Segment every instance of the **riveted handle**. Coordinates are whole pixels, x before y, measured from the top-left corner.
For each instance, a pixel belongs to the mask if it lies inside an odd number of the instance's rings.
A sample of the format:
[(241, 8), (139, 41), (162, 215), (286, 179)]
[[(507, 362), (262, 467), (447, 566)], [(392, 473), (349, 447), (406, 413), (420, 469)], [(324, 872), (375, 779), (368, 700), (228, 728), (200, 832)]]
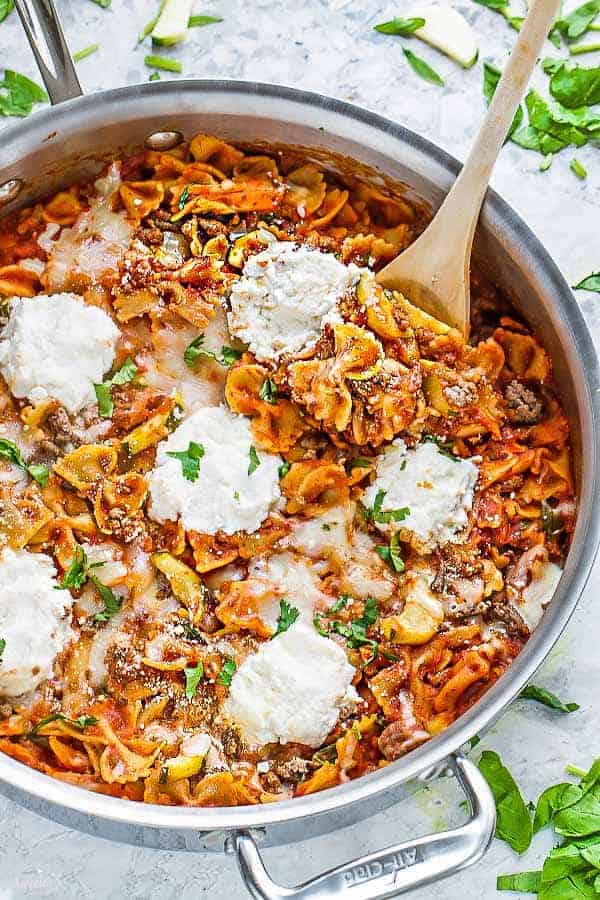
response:
[(72, 58), (70, 54), (54, 4), (53, 0), (15, 0), (15, 4), (35, 58), (41, 76), (53, 105), (81, 95), (82, 91)]
[(463, 825), (453, 830), (398, 844), (340, 866), (296, 887), (286, 888), (275, 883), (269, 875), (253, 837), (247, 832), (239, 832), (230, 839), (229, 849), (236, 854), (241, 875), (251, 895), (258, 900), (329, 900), (333, 898), (347, 898), (351, 900), (383, 900), (450, 875), (478, 861), (485, 853), (493, 837), (496, 817), (494, 799), (486, 782), (473, 762), (458, 754), (449, 758), (447, 767), (456, 777), (466, 796), (471, 812), (469, 820)]

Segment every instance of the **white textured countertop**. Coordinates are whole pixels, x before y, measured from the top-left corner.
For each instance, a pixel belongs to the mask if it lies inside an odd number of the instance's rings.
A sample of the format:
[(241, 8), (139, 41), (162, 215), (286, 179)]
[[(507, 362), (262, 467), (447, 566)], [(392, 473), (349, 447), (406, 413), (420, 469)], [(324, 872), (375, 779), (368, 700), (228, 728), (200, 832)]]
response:
[[(421, 44), (415, 49), (446, 78), (443, 91), (420, 80), (405, 65), (398, 40), (373, 33), (370, 26), (406, 12), (412, 4), (358, 0), (279, 0), (208, 0), (204, 6), (199, 0), (196, 11), (224, 16), (223, 24), (194, 30), (185, 46), (171, 52), (183, 61), (186, 75), (272, 81), (325, 92), (377, 111), (432, 139), (462, 159), (484, 112), (481, 62), (468, 72)], [(241, 900), (246, 896), (231, 858), (140, 849), (96, 839), (42, 819), (0, 797), (0, 900), (27, 898), (183, 900), (207, 896), (214, 900)], [(580, 705), (580, 712), (562, 717), (536, 705), (518, 701), (481, 744), (499, 752), (519, 782), (526, 799), (535, 799), (542, 788), (560, 779), (567, 761), (587, 767), (600, 751), (600, 709), (597, 702), (600, 668), (598, 649), (600, 569), (596, 566), (584, 597), (565, 635), (535, 680)], [(583, 183), (569, 170), (570, 149), (555, 158), (550, 172), (538, 172), (540, 156), (509, 145), (504, 149), (493, 183), (546, 244), (571, 284), (600, 267), (600, 156), (591, 146), (576, 152), (590, 174)], [(298, 882), (337, 863), (406, 838), (448, 826), (461, 819), (458, 790), (445, 779), (425, 789), (394, 810), (325, 838), (265, 853), (275, 875), (285, 882)], [(77, 66), (87, 92), (147, 80), (149, 72), (142, 62), (147, 49), (136, 46), (136, 35), (155, 10), (155, 0), (113, 0), (111, 10), (103, 10), (89, 0), (57, 0), (72, 51), (100, 41), (101, 49)], [(419, 899), (474, 900), (518, 895), (495, 893), (496, 873), (536, 868), (549, 844), (539, 836), (521, 862), (504, 843), (496, 842), (482, 863), (455, 877), (411, 895)], [(475, 25), (480, 41), (481, 57), (502, 65), (515, 34), (499, 16), (464, 0), (455, 4)], [(37, 78), (33, 61), (15, 13), (0, 28), (0, 59), (4, 65)], [(580, 293), (581, 306), (596, 339), (600, 339), (600, 296)], [(585, 65), (599, 61), (586, 56)]]

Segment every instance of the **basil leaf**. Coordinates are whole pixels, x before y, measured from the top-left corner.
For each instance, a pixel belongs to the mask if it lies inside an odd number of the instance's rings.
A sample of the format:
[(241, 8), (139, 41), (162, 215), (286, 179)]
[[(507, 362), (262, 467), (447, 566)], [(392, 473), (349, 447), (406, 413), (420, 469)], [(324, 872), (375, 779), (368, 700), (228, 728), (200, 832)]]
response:
[(520, 694), (520, 698), (533, 700), (541, 704), (564, 713), (572, 713), (580, 708), (579, 704), (573, 702), (565, 703), (558, 698), (554, 693), (544, 688), (532, 684), (527, 686)]
[(4, 78), (0, 83), (0, 115), (25, 117), (31, 113), (34, 103), (48, 102), (48, 96), (44, 90), (32, 80), (10, 69), (5, 69)]
[(440, 76), (426, 61), (419, 57), (407, 48), (403, 47), (403, 53), (414, 72), (420, 77), (426, 81), (437, 86), (444, 86), (444, 81)]
[(216, 17), (207, 15), (192, 15), (188, 21), (188, 28), (199, 27), (207, 26), (208, 25), (222, 22), (224, 20), (220, 17)]
[(295, 623), (299, 616), (299, 610), (287, 603), (285, 599), (281, 599), (279, 605), (279, 613), (276, 631), (274, 633), (270, 638), (273, 639), (286, 631)]
[(217, 676), (217, 682), (226, 686), (230, 686), (232, 679), (237, 667), (234, 658), (228, 658), (223, 664), (221, 670)]
[(584, 180), (587, 178), (587, 171), (583, 165), (578, 159), (574, 157), (570, 163), (570, 167), (579, 180)]
[(200, 461), (204, 455), (204, 446), (190, 440), (187, 450), (183, 451), (167, 451), (166, 455), (180, 461), (183, 477), (190, 482), (195, 482), (199, 475)]
[(285, 461), (278, 467), (278, 473), (279, 479), (284, 478), (290, 470), (292, 464), (286, 461)]
[(277, 386), (273, 380), (268, 378), (263, 381), (259, 390), (259, 398), (264, 401), (276, 406), (278, 398), (278, 391)]
[(0, 23), (4, 21), (14, 8), (14, 0), (0, 0)]
[(600, 293), (600, 272), (598, 273), (593, 273), (585, 278), (577, 284), (573, 286), (573, 289), (581, 290), (585, 290), (593, 292)]
[(195, 696), (199, 682), (200, 682), (204, 674), (204, 670), (202, 661), (199, 661), (195, 667), (187, 667), (184, 669), (185, 679), (185, 695), (187, 699), (191, 699)]
[(251, 476), (254, 472), (260, 466), (261, 462), (259, 458), (255, 447), (251, 444), (249, 452), (249, 457), (250, 461), (248, 469), (248, 476)]
[(94, 623), (103, 623), (109, 621), (120, 609), (122, 605), (122, 599), (116, 597), (109, 587), (103, 584), (96, 576), (92, 575), (90, 578), (99, 594), (102, 600), (104, 605), (102, 610), (94, 616)]
[(418, 29), (423, 27), (426, 23), (424, 18), (414, 17), (408, 18), (397, 17), (387, 22), (374, 26), (374, 30), (378, 32), (390, 35), (398, 35), (407, 37), (411, 35)]
[(491, 788), (496, 804), (497, 813), (496, 836), (500, 839), (506, 841), (517, 853), (523, 853), (530, 845), (533, 833), (531, 816), (524, 802), (518, 787), (509, 771), (503, 764), (498, 754), (492, 751), (484, 751), (479, 762), (479, 768)]
[[(494, 95), (502, 73), (494, 66), (488, 62), (484, 62), (483, 71), (484, 69), (483, 93), (488, 105), (489, 105)], [(509, 140), (522, 123), (523, 119), (523, 108), (519, 105), (505, 140)]]
[(515, 874), (505, 875), (501, 875), (497, 877), (496, 887), (498, 891), (511, 891), (529, 893), (537, 893), (541, 884), (541, 871), (530, 871)]

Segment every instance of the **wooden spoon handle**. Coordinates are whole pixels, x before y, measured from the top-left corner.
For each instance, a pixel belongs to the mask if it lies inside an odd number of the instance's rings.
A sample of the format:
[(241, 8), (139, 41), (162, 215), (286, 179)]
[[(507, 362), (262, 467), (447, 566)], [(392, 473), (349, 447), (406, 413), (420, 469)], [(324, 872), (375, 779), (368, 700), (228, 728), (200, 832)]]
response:
[(454, 233), (458, 235), (462, 231), (472, 238), (479, 212), (491, 175), (493, 167), (505, 140), (517, 109), (544, 43), (561, 5), (561, 0), (533, 0), (526, 18), (522, 25), (517, 41), (502, 75), (484, 121), (461, 172), (440, 210), (447, 208), (447, 212), (452, 215)]

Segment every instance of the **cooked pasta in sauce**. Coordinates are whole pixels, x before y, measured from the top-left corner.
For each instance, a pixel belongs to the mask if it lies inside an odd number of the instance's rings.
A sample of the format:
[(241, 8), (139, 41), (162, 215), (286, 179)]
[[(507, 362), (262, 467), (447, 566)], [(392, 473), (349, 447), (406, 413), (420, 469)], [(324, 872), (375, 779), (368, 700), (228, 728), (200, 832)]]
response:
[(74, 186), (9, 218), (0, 225), (0, 715), (0, 747), (6, 754), (49, 775), (96, 792), (151, 803), (209, 806), (267, 803), (328, 788), (385, 766), (445, 729), (506, 671), (536, 626), (560, 578), (575, 514), (567, 419), (553, 389), (551, 360), (532, 332), (493, 286), (473, 276), (474, 315), (468, 344), (459, 333), (377, 284), (372, 274), (411, 242), (424, 226), (424, 214), (399, 194), (316, 163), (297, 149), (242, 150), (202, 133), (170, 153), (147, 152), (112, 162), (96, 182)]

